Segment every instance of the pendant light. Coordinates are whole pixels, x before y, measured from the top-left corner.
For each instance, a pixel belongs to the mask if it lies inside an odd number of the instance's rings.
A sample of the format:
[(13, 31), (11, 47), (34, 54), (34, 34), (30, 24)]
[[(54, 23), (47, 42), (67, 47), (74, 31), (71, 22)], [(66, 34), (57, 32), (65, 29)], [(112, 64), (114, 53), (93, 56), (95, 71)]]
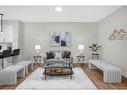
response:
[(3, 14), (0, 14), (1, 18), (0, 22), (1, 28), (0, 26), (1, 30), (2, 31), (0, 31), (2, 35), (3, 33)]

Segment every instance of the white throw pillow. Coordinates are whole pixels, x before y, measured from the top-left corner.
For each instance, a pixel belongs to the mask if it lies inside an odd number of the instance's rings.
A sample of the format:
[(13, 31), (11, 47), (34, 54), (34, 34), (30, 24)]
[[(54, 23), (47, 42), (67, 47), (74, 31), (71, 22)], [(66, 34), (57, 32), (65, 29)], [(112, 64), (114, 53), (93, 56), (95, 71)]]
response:
[(62, 52), (55, 52), (55, 58), (59, 59), (63, 58), (61, 57), (62, 53)]

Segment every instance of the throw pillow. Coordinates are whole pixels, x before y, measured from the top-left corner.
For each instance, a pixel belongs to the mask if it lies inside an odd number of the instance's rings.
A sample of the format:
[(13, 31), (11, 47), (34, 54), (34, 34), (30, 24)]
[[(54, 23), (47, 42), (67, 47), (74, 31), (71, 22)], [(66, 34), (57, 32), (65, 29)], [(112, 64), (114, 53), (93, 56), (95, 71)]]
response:
[(47, 59), (51, 59), (55, 57), (54, 56), (52, 52), (46, 52), (47, 56)]
[(71, 52), (69, 51), (64, 51), (63, 58), (70, 58)]
[(62, 52), (55, 52), (55, 58), (57, 59), (61, 59), (62, 58), (61, 55), (62, 57)]

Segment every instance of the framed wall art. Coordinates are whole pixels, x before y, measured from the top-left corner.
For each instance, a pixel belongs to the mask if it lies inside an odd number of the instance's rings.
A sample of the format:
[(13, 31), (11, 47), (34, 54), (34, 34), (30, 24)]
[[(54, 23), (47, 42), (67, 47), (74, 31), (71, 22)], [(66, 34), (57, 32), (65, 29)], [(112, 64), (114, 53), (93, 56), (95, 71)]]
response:
[(50, 34), (50, 38), (49, 36), (50, 40), (50, 46), (55, 47), (69, 47), (71, 43), (71, 33), (69, 32), (53, 32), (51, 33)]

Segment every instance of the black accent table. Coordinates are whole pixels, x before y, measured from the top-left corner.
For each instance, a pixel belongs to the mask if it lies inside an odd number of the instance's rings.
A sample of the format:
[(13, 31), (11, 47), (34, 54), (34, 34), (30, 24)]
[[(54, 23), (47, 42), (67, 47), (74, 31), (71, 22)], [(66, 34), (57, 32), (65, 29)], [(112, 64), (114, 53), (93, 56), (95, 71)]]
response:
[(42, 62), (41, 61), (42, 56), (33, 56), (34, 60), (34, 65), (36, 64), (40, 65), (38, 64)]
[(96, 54), (92, 53), (92, 59), (99, 59), (99, 54)]
[(55, 76), (62, 75), (69, 75), (71, 80), (72, 78), (72, 74), (74, 74), (72, 68), (73, 68), (72, 64), (64, 63), (54, 63), (52, 64), (46, 64), (44, 65), (44, 69), (45, 69), (43, 73), (45, 76), (45, 80), (47, 77), (47, 75), (57, 75)]
[(85, 56), (78, 55), (77, 57), (76, 55), (77, 59), (77, 64), (81, 63), (79, 62), (81, 61), (83, 66), (84, 62)]

